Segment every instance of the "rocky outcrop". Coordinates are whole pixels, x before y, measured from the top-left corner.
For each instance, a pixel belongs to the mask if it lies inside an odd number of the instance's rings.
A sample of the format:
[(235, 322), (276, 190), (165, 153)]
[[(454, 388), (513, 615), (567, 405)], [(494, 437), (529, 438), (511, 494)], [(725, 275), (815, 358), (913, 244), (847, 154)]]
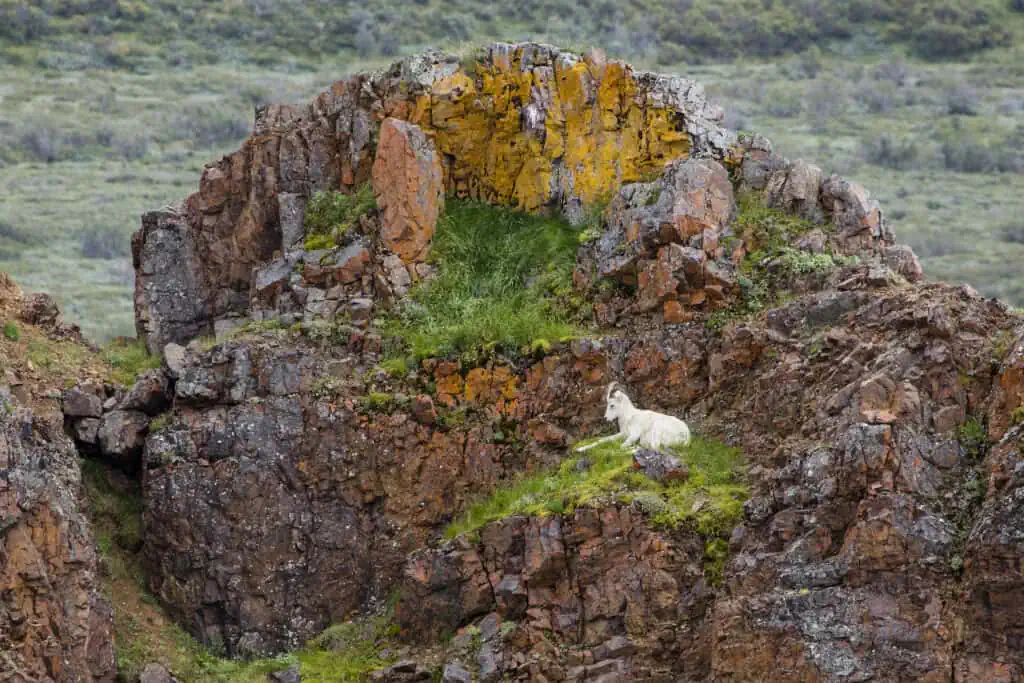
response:
[(9, 395), (3, 397), (5, 409), (0, 411), (0, 620), (0, 681), (100, 682), (114, 680), (112, 610), (100, 593), (98, 557), (84, 514), (77, 454), (71, 442), (63, 435), (61, 421), (11, 404)]
[[(1015, 680), (1023, 674), (1017, 639), (1018, 478), (1021, 338), (1019, 317), (968, 289), (924, 284), (914, 252), (897, 244), (882, 211), (862, 186), (776, 155), (766, 139), (723, 132), (697, 86), (682, 79), (638, 73), (595, 52), (581, 58), (546, 46), (497, 44), (470, 69), (437, 52), (410, 58), (385, 71), (341, 81), (307, 107), (265, 107), (243, 149), (206, 170), (198, 193), (173, 210), (148, 215), (135, 239), (137, 320), (152, 349), (167, 348), (169, 415), (147, 436), (142, 461), (145, 504), (144, 552), (152, 591), (196, 637), (242, 657), (295, 648), (318, 630), (403, 589), (398, 611), (405, 638), (421, 643), (474, 622), (483, 641), (445, 664), (451, 680), (674, 681)], [(575, 287), (594, 299), (595, 334), (524, 357), (467, 364), (451, 358), (427, 360), (395, 379), (379, 368), (384, 342), (373, 321), (430, 270), (422, 262), (443, 192), (536, 210), (555, 209), (577, 221), (606, 194), (613, 200), (576, 261)], [(494, 522), (473, 538), (440, 543), (441, 531), (475, 498), (518, 475), (560, 463), (572, 441), (601, 429), (603, 387), (614, 378), (643, 406), (685, 415), (697, 430), (743, 448), (751, 493), (741, 525), (719, 538), (655, 526), (642, 507), (607, 500), (569, 513)], [(360, 186), (371, 177), (379, 203), (332, 249), (306, 251), (300, 217), (313, 191)], [(99, 415), (88, 398), (67, 396), (73, 433), (84, 443), (118, 412), (148, 420), (155, 409), (149, 381)], [(760, 235), (737, 220), (737, 207), (751, 193), (801, 221), (797, 231)], [(770, 296), (726, 319), (712, 318), (747, 295), (754, 268), (792, 297), (783, 305)], [(686, 477), (672, 462), (645, 452), (635, 462), (656, 477)], [(428, 669), (412, 660), (380, 674), (378, 680), (414, 680)], [(779, 253), (750, 261), (768, 246), (811, 268), (787, 273)], [(222, 337), (212, 348), (189, 339), (213, 329)], [(720, 556), (728, 535), (725, 568), (708, 569)]]
[[(416, 189), (417, 200), (385, 199), (386, 211), (399, 211), (385, 228), (385, 237), (406, 261), (425, 244), (433, 211), (437, 166), (423, 153), (432, 143), (442, 170), (444, 192), (535, 210), (550, 205), (581, 221), (585, 208), (606, 193), (691, 152), (723, 159), (736, 137), (718, 126), (723, 112), (707, 103), (700, 85), (686, 79), (634, 72), (629, 66), (594, 53), (583, 58), (547, 45), (492, 45), (468, 72), (455, 56), (432, 51), (407, 59), (382, 72), (341, 80), (306, 107), (270, 105), (258, 110), (254, 134), (239, 151), (206, 168), (198, 192), (181, 203), (147, 215), (133, 239), (136, 327), (155, 354), (169, 342), (182, 343), (213, 330), (216, 319), (247, 314), (254, 270), (270, 261), (275, 251), (286, 252), (299, 241), (299, 206), (317, 190), (352, 189), (370, 179), (380, 143), (385, 143), (378, 171), (377, 193), (408, 189), (409, 171), (430, 181)], [(383, 120), (393, 120), (382, 134)]]

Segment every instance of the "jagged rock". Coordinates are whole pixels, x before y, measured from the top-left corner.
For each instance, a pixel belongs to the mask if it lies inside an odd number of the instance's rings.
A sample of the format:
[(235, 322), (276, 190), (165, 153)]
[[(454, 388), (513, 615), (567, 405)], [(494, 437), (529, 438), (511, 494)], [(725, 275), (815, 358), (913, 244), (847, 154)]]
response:
[(300, 683), (301, 679), (300, 665), (296, 664), (282, 671), (272, 672), (267, 675), (269, 683)]
[(673, 456), (668, 454), (648, 449), (640, 448), (633, 456), (633, 468), (642, 470), (646, 476), (660, 482), (678, 481), (682, 482), (687, 480), (689, 476), (689, 471), (686, 465)]
[(186, 348), (177, 344), (172, 343), (166, 345), (163, 350), (163, 358), (166, 365), (168, 373), (171, 379), (178, 379), (185, 367), (186, 363)]
[(432, 143), (418, 126), (389, 117), (381, 123), (376, 158), (373, 167), (373, 183), (378, 205), (382, 213), (382, 240), (385, 246), (408, 263), (422, 258), (433, 235), (444, 200), (443, 172), (439, 156)]
[(65, 415), (72, 418), (98, 418), (102, 416), (103, 410), (103, 401), (93, 388), (77, 386), (72, 388), (65, 390), (62, 396), (62, 408)]
[(883, 249), (883, 261), (890, 269), (910, 282), (917, 282), (924, 278), (923, 270), (917, 257), (911, 248), (905, 245), (895, 245)]
[(300, 194), (283, 192), (278, 195), (278, 207), (280, 219), (282, 240), (282, 248), (285, 252), (300, 246), (305, 236), (305, 227), (304, 222), (307, 199)]
[(177, 683), (177, 681), (165, 667), (156, 663), (146, 665), (139, 677), (139, 683)]
[(98, 431), (101, 424), (101, 420), (96, 418), (82, 418), (74, 422), (73, 435), (75, 440), (79, 443), (88, 446), (96, 446), (98, 443)]
[(113, 629), (112, 611), (102, 595), (99, 583), (99, 561), (83, 508), (81, 476), (74, 446), (62, 432), (60, 415), (39, 414), (16, 406), (12, 411), (0, 410), (0, 508), (0, 634), (0, 677), (10, 680), (59, 680), (114, 681)]
[(169, 387), (168, 379), (162, 370), (149, 370), (140, 375), (120, 405), (123, 410), (142, 412), (151, 417), (156, 416), (166, 411), (170, 404)]
[(472, 674), (458, 663), (450, 663), (445, 665), (442, 676), (441, 683), (472, 683)]
[(142, 412), (126, 410), (115, 410), (103, 416), (97, 435), (102, 456), (118, 466), (131, 470), (137, 469), (145, 443), (146, 432), (151, 419)]
[(823, 210), (819, 200), (819, 192), (823, 179), (823, 171), (818, 167), (798, 160), (783, 167), (773, 170), (769, 176), (765, 190), (766, 197), (769, 205), (815, 222), (821, 222), (823, 218)]
[(53, 297), (45, 293), (34, 293), (25, 297), (20, 315), (21, 320), (27, 323), (46, 328), (55, 326), (60, 315), (60, 311)]
[(387, 668), (373, 672), (369, 678), (376, 683), (413, 683), (419, 681), (430, 681), (433, 677), (430, 670), (420, 666), (414, 662), (409, 660), (404, 660)]

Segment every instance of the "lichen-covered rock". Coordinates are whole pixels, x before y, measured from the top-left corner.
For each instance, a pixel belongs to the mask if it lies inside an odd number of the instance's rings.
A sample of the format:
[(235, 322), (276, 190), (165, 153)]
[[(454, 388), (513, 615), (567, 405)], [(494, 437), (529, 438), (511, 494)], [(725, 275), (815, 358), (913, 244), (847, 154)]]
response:
[(167, 375), (161, 370), (149, 370), (140, 375), (121, 403), (120, 408), (125, 410), (142, 412), (149, 416), (154, 417), (166, 411), (170, 407), (169, 385)]
[(389, 117), (381, 123), (376, 157), (373, 167), (373, 184), (378, 206), (382, 213), (382, 240), (385, 246), (407, 262), (420, 260), (424, 257), (444, 203), (443, 173), (439, 156), (432, 143), (417, 125)]
[(87, 387), (77, 386), (64, 391), (62, 398), (62, 408), (65, 415), (72, 418), (98, 418), (102, 416), (103, 408), (103, 401), (96, 387)]
[(104, 415), (99, 426), (97, 436), (102, 457), (122, 468), (135, 471), (138, 467), (140, 457), (145, 444), (145, 439), (150, 419), (145, 413), (131, 410), (114, 410)]
[(80, 471), (73, 444), (62, 434), (60, 415), (41, 416), (21, 407), (0, 414), (0, 538), (0, 678), (13, 681), (98, 682), (113, 683), (115, 671), (112, 631), (112, 611), (100, 592), (98, 557), (82, 507)]

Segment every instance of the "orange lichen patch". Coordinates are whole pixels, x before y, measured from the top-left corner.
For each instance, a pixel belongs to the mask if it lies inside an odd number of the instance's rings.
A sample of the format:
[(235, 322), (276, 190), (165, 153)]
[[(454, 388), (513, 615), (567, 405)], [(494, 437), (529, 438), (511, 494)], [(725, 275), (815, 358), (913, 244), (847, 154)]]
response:
[(502, 366), (491, 370), (484, 368), (475, 368), (469, 372), (465, 380), (465, 389), (463, 398), (466, 402), (491, 407), (496, 414), (509, 415), (515, 413), (518, 390), (518, 377), (510, 368)]
[(667, 160), (687, 156), (691, 145), (680, 112), (648, 106), (638, 97), (639, 87), (630, 67), (622, 62), (578, 61), (563, 57), (551, 64), (524, 69), (522, 47), (510, 53), (495, 54), (489, 63), (478, 64), (473, 77), (461, 71), (435, 82), (428, 96), (421, 96), (409, 110), (409, 119), (422, 126), (444, 155), (447, 191), (533, 211), (547, 204), (556, 189), (561, 195), (578, 197), (585, 205), (594, 203), (625, 182), (635, 181), (662, 166)]

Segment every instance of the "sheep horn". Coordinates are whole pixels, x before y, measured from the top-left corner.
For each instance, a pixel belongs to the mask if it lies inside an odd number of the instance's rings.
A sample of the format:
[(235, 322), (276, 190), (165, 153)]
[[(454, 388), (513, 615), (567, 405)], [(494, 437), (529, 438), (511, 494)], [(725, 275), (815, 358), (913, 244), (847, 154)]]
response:
[(610, 399), (613, 390), (617, 383), (613, 381), (608, 386), (606, 392), (605, 400), (606, 402)]

